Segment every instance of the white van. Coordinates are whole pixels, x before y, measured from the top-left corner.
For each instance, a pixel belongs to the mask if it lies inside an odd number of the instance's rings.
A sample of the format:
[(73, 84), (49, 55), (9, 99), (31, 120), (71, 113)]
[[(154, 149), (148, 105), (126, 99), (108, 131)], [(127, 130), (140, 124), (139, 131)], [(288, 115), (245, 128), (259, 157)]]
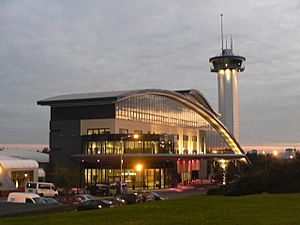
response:
[(58, 193), (57, 189), (53, 183), (35, 182), (27, 182), (25, 186), (25, 192), (29, 193), (33, 193), (37, 194), (41, 196), (50, 197), (54, 197), (58, 195)]
[(31, 193), (17, 192), (10, 192), (7, 198), (7, 202), (20, 203), (25, 203), (42, 204), (46, 204), (45, 200), (40, 197), (39, 195)]

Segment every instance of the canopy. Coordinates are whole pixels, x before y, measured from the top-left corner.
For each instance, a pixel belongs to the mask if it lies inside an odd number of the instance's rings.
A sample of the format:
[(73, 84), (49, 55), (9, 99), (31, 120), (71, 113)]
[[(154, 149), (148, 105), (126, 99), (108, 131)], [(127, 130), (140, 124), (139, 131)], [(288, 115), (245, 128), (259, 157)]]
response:
[(17, 160), (0, 160), (0, 164), (4, 170), (7, 169), (35, 169), (39, 168), (37, 161), (33, 160), (21, 160), (15, 159)]

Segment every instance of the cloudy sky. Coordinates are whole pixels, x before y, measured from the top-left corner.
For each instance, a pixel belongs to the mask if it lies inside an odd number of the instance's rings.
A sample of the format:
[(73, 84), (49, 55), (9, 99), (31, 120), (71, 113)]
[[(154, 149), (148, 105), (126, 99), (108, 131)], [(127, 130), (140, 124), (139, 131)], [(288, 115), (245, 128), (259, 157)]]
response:
[(240, 141), (242, 145), (288, 144), (292, 146), (300, 143), (300, 43), (300, 5), (298, 0), (250, 0), (244, 1), (234, 0), (220, 1), (188, 0), (184, 1), (164, 0), (75, 1), (51, 0), (52, 1), (32, 0), (15, 1), (11, 0), (0, 0), (0, 143), (25, 144), (48, 144), (49, 107), (36, 106), (38, 100), (57, 95), (72, 93), (149, 88), (159, 88), (173, 90), (195, 88), (203, 92), (213, 106), (217, 109), (217, 75), (209, 72), (208, 58), (218, 54), (221, 48), (219, 27), (220, 13), (224, 13), (224, 23), (225, 35), (233, 34), (235, 53), (247, 57), (246, 70), (239, 77)]

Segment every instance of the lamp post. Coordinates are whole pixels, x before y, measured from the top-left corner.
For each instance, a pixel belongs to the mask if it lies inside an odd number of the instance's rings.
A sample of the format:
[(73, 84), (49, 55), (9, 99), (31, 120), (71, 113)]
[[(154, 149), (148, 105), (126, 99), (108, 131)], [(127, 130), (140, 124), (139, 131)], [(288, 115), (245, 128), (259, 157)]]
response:
[(121, 137), (120, 142), (121, 142), (121, 146), (120, 161), (120, 174), (121, 172), (120, 181), (120, 190), (122, 194), (123, 191), (123, 155), (125, 151), (124, 139), (130, 138), (133, 137), (134, 139), (138, 139), (139, 138), (139, 134), (133, 134), (132, 136), (130, 135), (125, 136)]

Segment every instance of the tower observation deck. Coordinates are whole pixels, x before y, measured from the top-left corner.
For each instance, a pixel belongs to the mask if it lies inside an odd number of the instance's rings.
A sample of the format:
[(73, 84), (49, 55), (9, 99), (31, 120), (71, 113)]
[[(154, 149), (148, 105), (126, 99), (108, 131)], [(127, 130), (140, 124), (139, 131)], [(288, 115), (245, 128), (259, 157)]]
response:
[(234, 136), (237, 140), (239, 139), (238, 128), (238, 72), (243, 72), (245, 69), (242, 62), (246, 61), (246, 58), (242, 56), (236, 55), (233, 52), (233, 43), (231, 37), (231, 45), (229, 49), (226, 42), (226, 47), (224, 50), (223, 43), (223, 35), (222, 14), (221, 16), (221, 25), (222, 45), (222, 49), (221, 54), (210, 58), (209, 61), (212, 65), (210, 71), (218, 73), (218, 110), (221, 115), (220, 119)]

